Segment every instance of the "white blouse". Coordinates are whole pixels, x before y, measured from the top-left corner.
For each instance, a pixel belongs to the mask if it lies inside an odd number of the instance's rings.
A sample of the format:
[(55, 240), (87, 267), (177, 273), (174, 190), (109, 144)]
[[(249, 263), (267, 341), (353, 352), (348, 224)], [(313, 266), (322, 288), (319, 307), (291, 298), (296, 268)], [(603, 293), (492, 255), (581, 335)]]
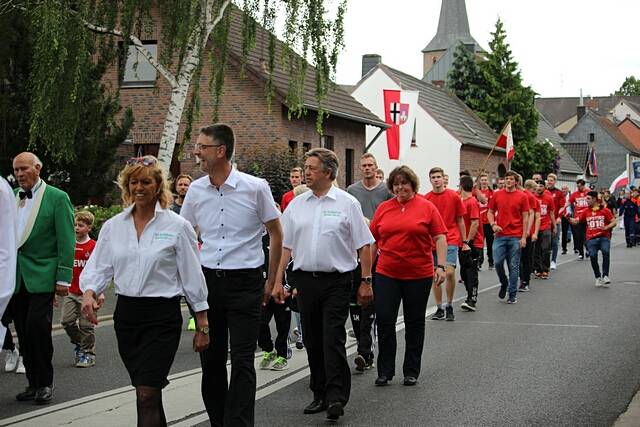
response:
[(80, 287), (82, 291), (92, 290), (98, 295), (103, 292), (112, 278), (115, 282), (116, 294), (133, 297), (163, 297), (168, 298), (184, 295), (195, 312), (199, 312), (208, 309), (207, 297), (208, 293), (204, 276), (200, 265), (196, 234), (189, 222), (168, 209), (162, 209), (157, 202), (154, 218), (146, 225), (138, 241), (132, 213), (134, 205), (127, 208), (121, 213), (105, 222), (102, 228), (94, 251), (80, 276)]

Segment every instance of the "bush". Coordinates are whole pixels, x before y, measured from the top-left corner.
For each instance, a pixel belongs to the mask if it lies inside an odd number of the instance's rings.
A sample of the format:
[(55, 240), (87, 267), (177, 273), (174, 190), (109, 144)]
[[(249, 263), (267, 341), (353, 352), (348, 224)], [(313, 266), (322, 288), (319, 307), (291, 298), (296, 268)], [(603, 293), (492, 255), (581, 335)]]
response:
[(87, 206), (82, 206), (76, 207), (76, 211), (89, 211), (94, 215), (95, 219), (92, 229), (90, 233), (91, 238), (96, 239), (98, 238), (100, 231), (104, 222), (121, 212), (124, 208), (120, 205), (114, 205), (107, 207), (96, 205), (91, 205)]

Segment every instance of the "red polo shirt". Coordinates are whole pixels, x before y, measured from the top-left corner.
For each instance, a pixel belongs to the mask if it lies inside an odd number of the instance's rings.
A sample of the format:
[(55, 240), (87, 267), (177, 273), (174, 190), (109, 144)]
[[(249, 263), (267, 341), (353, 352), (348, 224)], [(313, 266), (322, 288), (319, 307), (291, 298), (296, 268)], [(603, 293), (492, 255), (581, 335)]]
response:
[(432, 191), (424, 195), (425, 198), (434, 204), (438, 211), (447, 228), (447, 244), (453, 246), (462, 246), (462, 237), (458, 226), (457, 219), (459, 217), (463, 217), (465, 213), (465, 209), (458, 193), (450, 189), (446, 189), (441, 193), (436, 193)]
[(494, 192), (493, 196), (489, 202), (489, 209), (493, 211), (496, 215), (496, 219), (495, 223), (502, 228), (501, 232), (496, 234), (496, 237), (515, 237), (519, 239), (522, 237), (523, 229), (523, 213), (529, 211), (529, 203), (528, 198), (525, 193), (517, 189), (513, 191), (509, 192), (505, 189)]

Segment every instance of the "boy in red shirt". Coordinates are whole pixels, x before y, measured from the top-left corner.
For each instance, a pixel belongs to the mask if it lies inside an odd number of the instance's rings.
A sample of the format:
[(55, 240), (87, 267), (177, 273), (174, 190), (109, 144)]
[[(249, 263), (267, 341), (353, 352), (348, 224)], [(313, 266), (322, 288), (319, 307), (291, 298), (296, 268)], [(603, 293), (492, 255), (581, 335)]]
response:
[[(481, 173), (478, 178), (479, 188), (476, 190), (475, 195), (480, 207), (480, 227), (483, 236), (486, 242), (486, 246), (488, 265), (489, 269), (493, 269), (494, 267), (492, 248), (494, 236), (493, 232), (487, 218), (488, 206), (490, 200), (493, 195), (494, 191), (490, 188), (488, 175), (485, 173)], [(479, 256), (478, 263), (478, 268), (482, 267), (484, 260), (483, 252), (481, 249)]]
[(461, 309), (468, 311), (476, 311), (476, 307), (478, 290), (478, 259), (483, 250), (483, 239), (482, 228), (480, 224), (480, 204), (473, 195), (473, 179), (469, 176), (464, 176), (460, 178), (461, 197), (465, 210), (464, 218), (466, 234), (463, 242), (467, 244), (471, 249), (470, 251), (461, 251), (459, 255), (461, 267), (461, 275), (467, 291), (467, 300), (461, 304)]
[(540, 278), (548, 280), (550, 268), (552, 239), (556, 236), (555, 205), (556, 206), (552, 193), (546, 190), (544, 181), (537, 183), (536, 196), (540, 206), (540, 224), (537, 241), (534, 246), (534, 270), (538, 273)]
[[(535, 181), (530, 179), (525, 182), (523, 193), (527, 196), (529, 207), (529, 216), (527, 228), (528, 230), (526, 244), (522, 249), (521, 253), (520, 270), (520, 275), (521, 283), (518, 291), (526, 292), (530, 291), (529, 290), (531, 273), (533, 272), (534, 248), (537, 241), (540, 223), (540, 204), (535, 195), (537, 185)], [(535, 275), (538, 276), (538, 271)]]
[[(586, 243), (592, 267), (595, 277), (595, 287), (608, 287), (610, 283), (609, 275), (610, 259), (610, 245), (611, 231), (616, 225), (616, 219), (609, 209), (598, 204), (598, 193), (595, 191), (590, 191), (586, 194), (587, 204), (587, 209), (581, 211), (580, 215), (571, 219), (571, 223), (575, 225), (583, 223), (586, 229)], [(601, 272), (598, 263), (598, 251), (602, 252), (603, 259)]]
[(280, 206), (283, 213), (289, 203), (293, 200), (294, 196), (293, 189), (302, 183), (302, 168), (298, 167), (295, 167), (291, 169), (289, 178), (291, 183), (292, 189), (284, 194), (282, 197)]
[[(82, 293), (79, 287), (79, 278), (89, 258), (95, 247), (96, 241), (88, 237), (94, 221), (94, 215), (87, 211), (80, 211), (75, 214), (75, 223), (76, 245), (72, 281), (68, 295), (63, 297), (61, 323), (75, 348), (75, 366), (79, 368), (95, 366), (95, 326), (81, 315)], [(98, 305), (102, 306), (104, 302), (104, 293), (98, 297)]]
[[(588, 191), (585, 186), (586, 183), (584, 179), (580, 179), (576, 181), (577, 189), (570, 195), (569, 202), (573, 209), (573, 218), (580, 218), (583, 212), (585, 212), (588, 208), (587, 195)], [(578, 259), (583, 261), (584, 257), (585, 233), (586, 227), (585, 223), (580, 221), (576, 223), (572, 221), (572, 232), (574, 241), (574, 245), (579, 255)]]
[[(509, 170), (505, 175), (505, 189), (494, 192), (493, 196), (489, 202), (488, 219), (495, 234), (493, 249), (495, 268), (501, 284), (499, 295), (501, 299), (505, 298), (508, 287), (509, 295), (507, 303), (513, 304), (517, 303), (518, 280), (519, 276), (521, 248), (526, 247), (527, 237), (527, 230), (529, 214), (529, 203), (526, 194), (516, 188), (517, 174)], [(505, 272), (504, 263), (506, 259), (510, 273), (508, 279)]]
[(438, 210), (447, 229), (447, 256), (444, 263), (438, 259), (436, 264), (446, 264), (446, 289), (447, 303), (442, 305), (442, 290), (440, 286), (433, 287), (433, 291), (438, 309), (431, 319), (436, 320), (445, 319), (449, 321), (455, 320), (452, 304), (455, 287), (455, 270), (458, 259), (458, 250), (461, 246), (463, 251), (470, 251), (469, 245), (462, 242), (462, 236), (467, 236), (463, 218), (465, 210), (459, 195), (454, 191), (446, 188), (444, 170), (436, 166), (429, 171), (430, 180), (433, 190), (423, 196), (434, 204)]
[(565, 197), (565, 193), (560, 189), (556, 187), (557, 179), (557, 175), (551, 173), (547, 175), (547, 189), (551, 194), (554, 201), (554, 215), (556, 226), (556, 232), (552, 237), (552, 249), (550, 269), (554, 271), (557, 267), (557, 256), (559, 248), (559, 238), (561, 233), (559, 232), (561, 224), (561, 209), (563, 210), (566, 202)]

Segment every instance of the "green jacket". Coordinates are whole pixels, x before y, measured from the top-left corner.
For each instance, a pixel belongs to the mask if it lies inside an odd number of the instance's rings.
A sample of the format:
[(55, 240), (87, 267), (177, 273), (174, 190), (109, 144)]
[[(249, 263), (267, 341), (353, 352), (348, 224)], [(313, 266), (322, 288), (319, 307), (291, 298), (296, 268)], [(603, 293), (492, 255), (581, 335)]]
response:
[(43, 182), (43, 187), (34, 195), (32, 212), (22, 235), (18, 237), (17, 276), (15, 293), (19, 291), (22, 282), (24, 282), (27, 290), (31, 293), (51, 293), (55, 291), (56, 282), (61, 281), (71, 283), (75, 251), (75, 238), (73, 208), (67, 194), (60, 190)]

